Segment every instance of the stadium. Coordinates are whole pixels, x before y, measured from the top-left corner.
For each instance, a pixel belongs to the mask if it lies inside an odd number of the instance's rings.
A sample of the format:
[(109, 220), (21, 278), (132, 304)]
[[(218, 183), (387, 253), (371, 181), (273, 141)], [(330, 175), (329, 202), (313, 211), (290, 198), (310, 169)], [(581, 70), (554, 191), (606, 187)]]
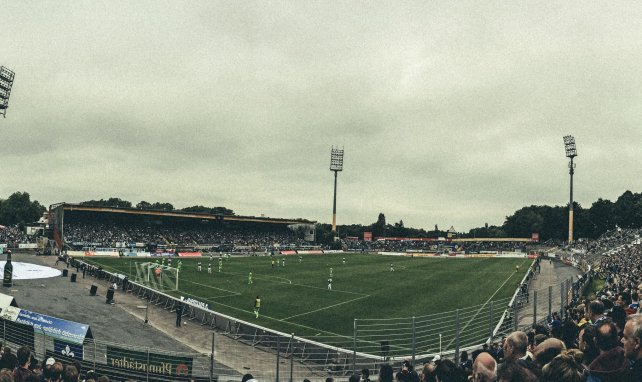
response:
[[(139, 326), (155, 328), (176, 337), (183, 351), (177, 354), (152, 342), (142, 351), (136, 335), (123, 342), (121, 335), (104, 342), (95, 324), (79, 344), (72, 344), (76, 354), (83, 354), (83, 369), (101, 370), (116, 379), (136, 361), (147, 356), (167, 366), (174, 374), (168, 379), (167, 371), (151, 361), (130, 377), (152, 380), (200, 379), (236, 380), (247, 371), (262, 379), (282, 378), (319, 380), (349, 377), (356, 370), (368, 369), (375, 376), (382, 364), (400, 365), (405, 361), (417, 366), (437, 356), (455, 358), (485, 346), (497, 346), (501, 339), (515, 330), (527, 330), (579, 303), (583, 291), (592, 278), (588, 256), (539, 243), (533, 238), (475, 239), (374, 238), (375, 251), (356, 250), (354, 239), (348, 239), (342, 249), (328, 249), (314, 242), (315, 221), (90, 206), (61, 203), (50, 206), (42, 232), (48, 232), (51, 239), (13, 249), (52, 255), (34, 256), (39, 262), (61, 271), (60, 280), (69, 277), (76, 296), (82, 294), (94, 304), (122, 309)], [(22, 324), (19, 318), (5, 320), (7, 343), (28, 344), (45, 357), (55, 354), (61, 340)], [(253, 350), (258, 367), (237, 366)], [(616, 242), (639, 241), (639, 232), (628, 232)], [(259, 313), (253, 304), (260, 295)], [(75, 321), (62, 313), (60, 319)]]
[(194, 0), (187, 2), (3, 2), (0, 46), (0, 264), (4, 282), (0, 295), (0, 382), (642, 382), (642, 199), (640, 133), (642, 4), (485, 2), (225, 1)]

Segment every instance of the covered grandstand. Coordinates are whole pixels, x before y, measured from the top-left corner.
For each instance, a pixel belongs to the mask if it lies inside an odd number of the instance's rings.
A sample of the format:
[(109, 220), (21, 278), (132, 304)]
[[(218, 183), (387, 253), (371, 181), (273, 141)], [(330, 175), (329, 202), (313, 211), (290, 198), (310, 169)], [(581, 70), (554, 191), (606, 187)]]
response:
[(179, 247), (184, 248), (226, 251), (237, 249), (254, 250), (264, 250), (274, 246), (281, 247), (307, 243), (312, 239), (316, 222), (303, 219), (282, 219), (278, 218), (170, 211), (146, 210), (131, 208), (107, 207), (60, 203), (49, 206), (49, 225), (52, 237), (59, 249), (80, 249), (84, 247), (104, 247), (154, 250), (158, 247), (175, 249)]

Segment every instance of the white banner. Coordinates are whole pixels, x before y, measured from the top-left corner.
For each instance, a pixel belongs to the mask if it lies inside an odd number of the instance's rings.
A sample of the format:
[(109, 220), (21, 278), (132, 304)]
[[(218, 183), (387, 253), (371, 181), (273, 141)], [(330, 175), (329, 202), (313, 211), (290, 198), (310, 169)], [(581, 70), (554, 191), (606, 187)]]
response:
[(36, 249), (37, 247), (37, 243), (27, 243), (23, 244), (20, 244), (19, 243), (18, 248), (23, 249)]

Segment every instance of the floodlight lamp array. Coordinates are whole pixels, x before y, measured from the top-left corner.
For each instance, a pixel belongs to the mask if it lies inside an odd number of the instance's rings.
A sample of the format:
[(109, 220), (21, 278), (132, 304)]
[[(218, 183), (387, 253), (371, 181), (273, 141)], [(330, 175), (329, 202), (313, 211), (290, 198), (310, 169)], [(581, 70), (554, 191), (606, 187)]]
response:
[(14, 78), (15, 77), (15, 73), (4, 66), (0, 66), (0, 113), (6, 118), (6, 111), (8, 107), (9, 98), (10, 96)]
[(344, 151), (343, 149), (335, 148), (333, 147), (331, 151), (331, 157), (330, 170), (333, 171), (342, 171), (343, 167), (343, 159)]
[(564, 136), (565, 152), (566, 150), (566, 157), (571, 158), (577, 156), (577, 153), (575, 141), (574, 137), (570, 135), (566, 135), (568, 136)]

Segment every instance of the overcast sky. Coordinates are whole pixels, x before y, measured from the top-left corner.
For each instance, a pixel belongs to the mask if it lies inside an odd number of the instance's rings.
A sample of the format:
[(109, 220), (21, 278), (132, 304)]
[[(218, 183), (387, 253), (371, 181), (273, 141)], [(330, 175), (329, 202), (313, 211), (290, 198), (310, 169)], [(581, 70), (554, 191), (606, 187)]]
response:
[(569, 177), (562, 136), (575, 135), (578, 151), (574, 188), (575, 200), (587, 208), (599, 198), (614, 200), (625, 191), (642, 192), (642, 4), (637, 2), (405, 1), (19, 1), (0, 0), (0, 64), (17, 72), (6, 119), (0, 118), (0, 199), (24, 190), (43, 204), (118, 197), (131, 201), (171, 202), (177, 209), (193, 205), (224, 206), (241, 215), (312, 219), (326, 224), (332, 221), (333, 175), (329, 168), (331, 146), (345, 148), (344, 171), (338, 174), (337, 224), (371, 224), (382, 211), (390, 224), (402, 219), (406, 226), (429, 229), (455, 227), (459, 232), (486, 224), (499, 225), (516, 210), (527, 205), (565, 205), (569, 199)]

